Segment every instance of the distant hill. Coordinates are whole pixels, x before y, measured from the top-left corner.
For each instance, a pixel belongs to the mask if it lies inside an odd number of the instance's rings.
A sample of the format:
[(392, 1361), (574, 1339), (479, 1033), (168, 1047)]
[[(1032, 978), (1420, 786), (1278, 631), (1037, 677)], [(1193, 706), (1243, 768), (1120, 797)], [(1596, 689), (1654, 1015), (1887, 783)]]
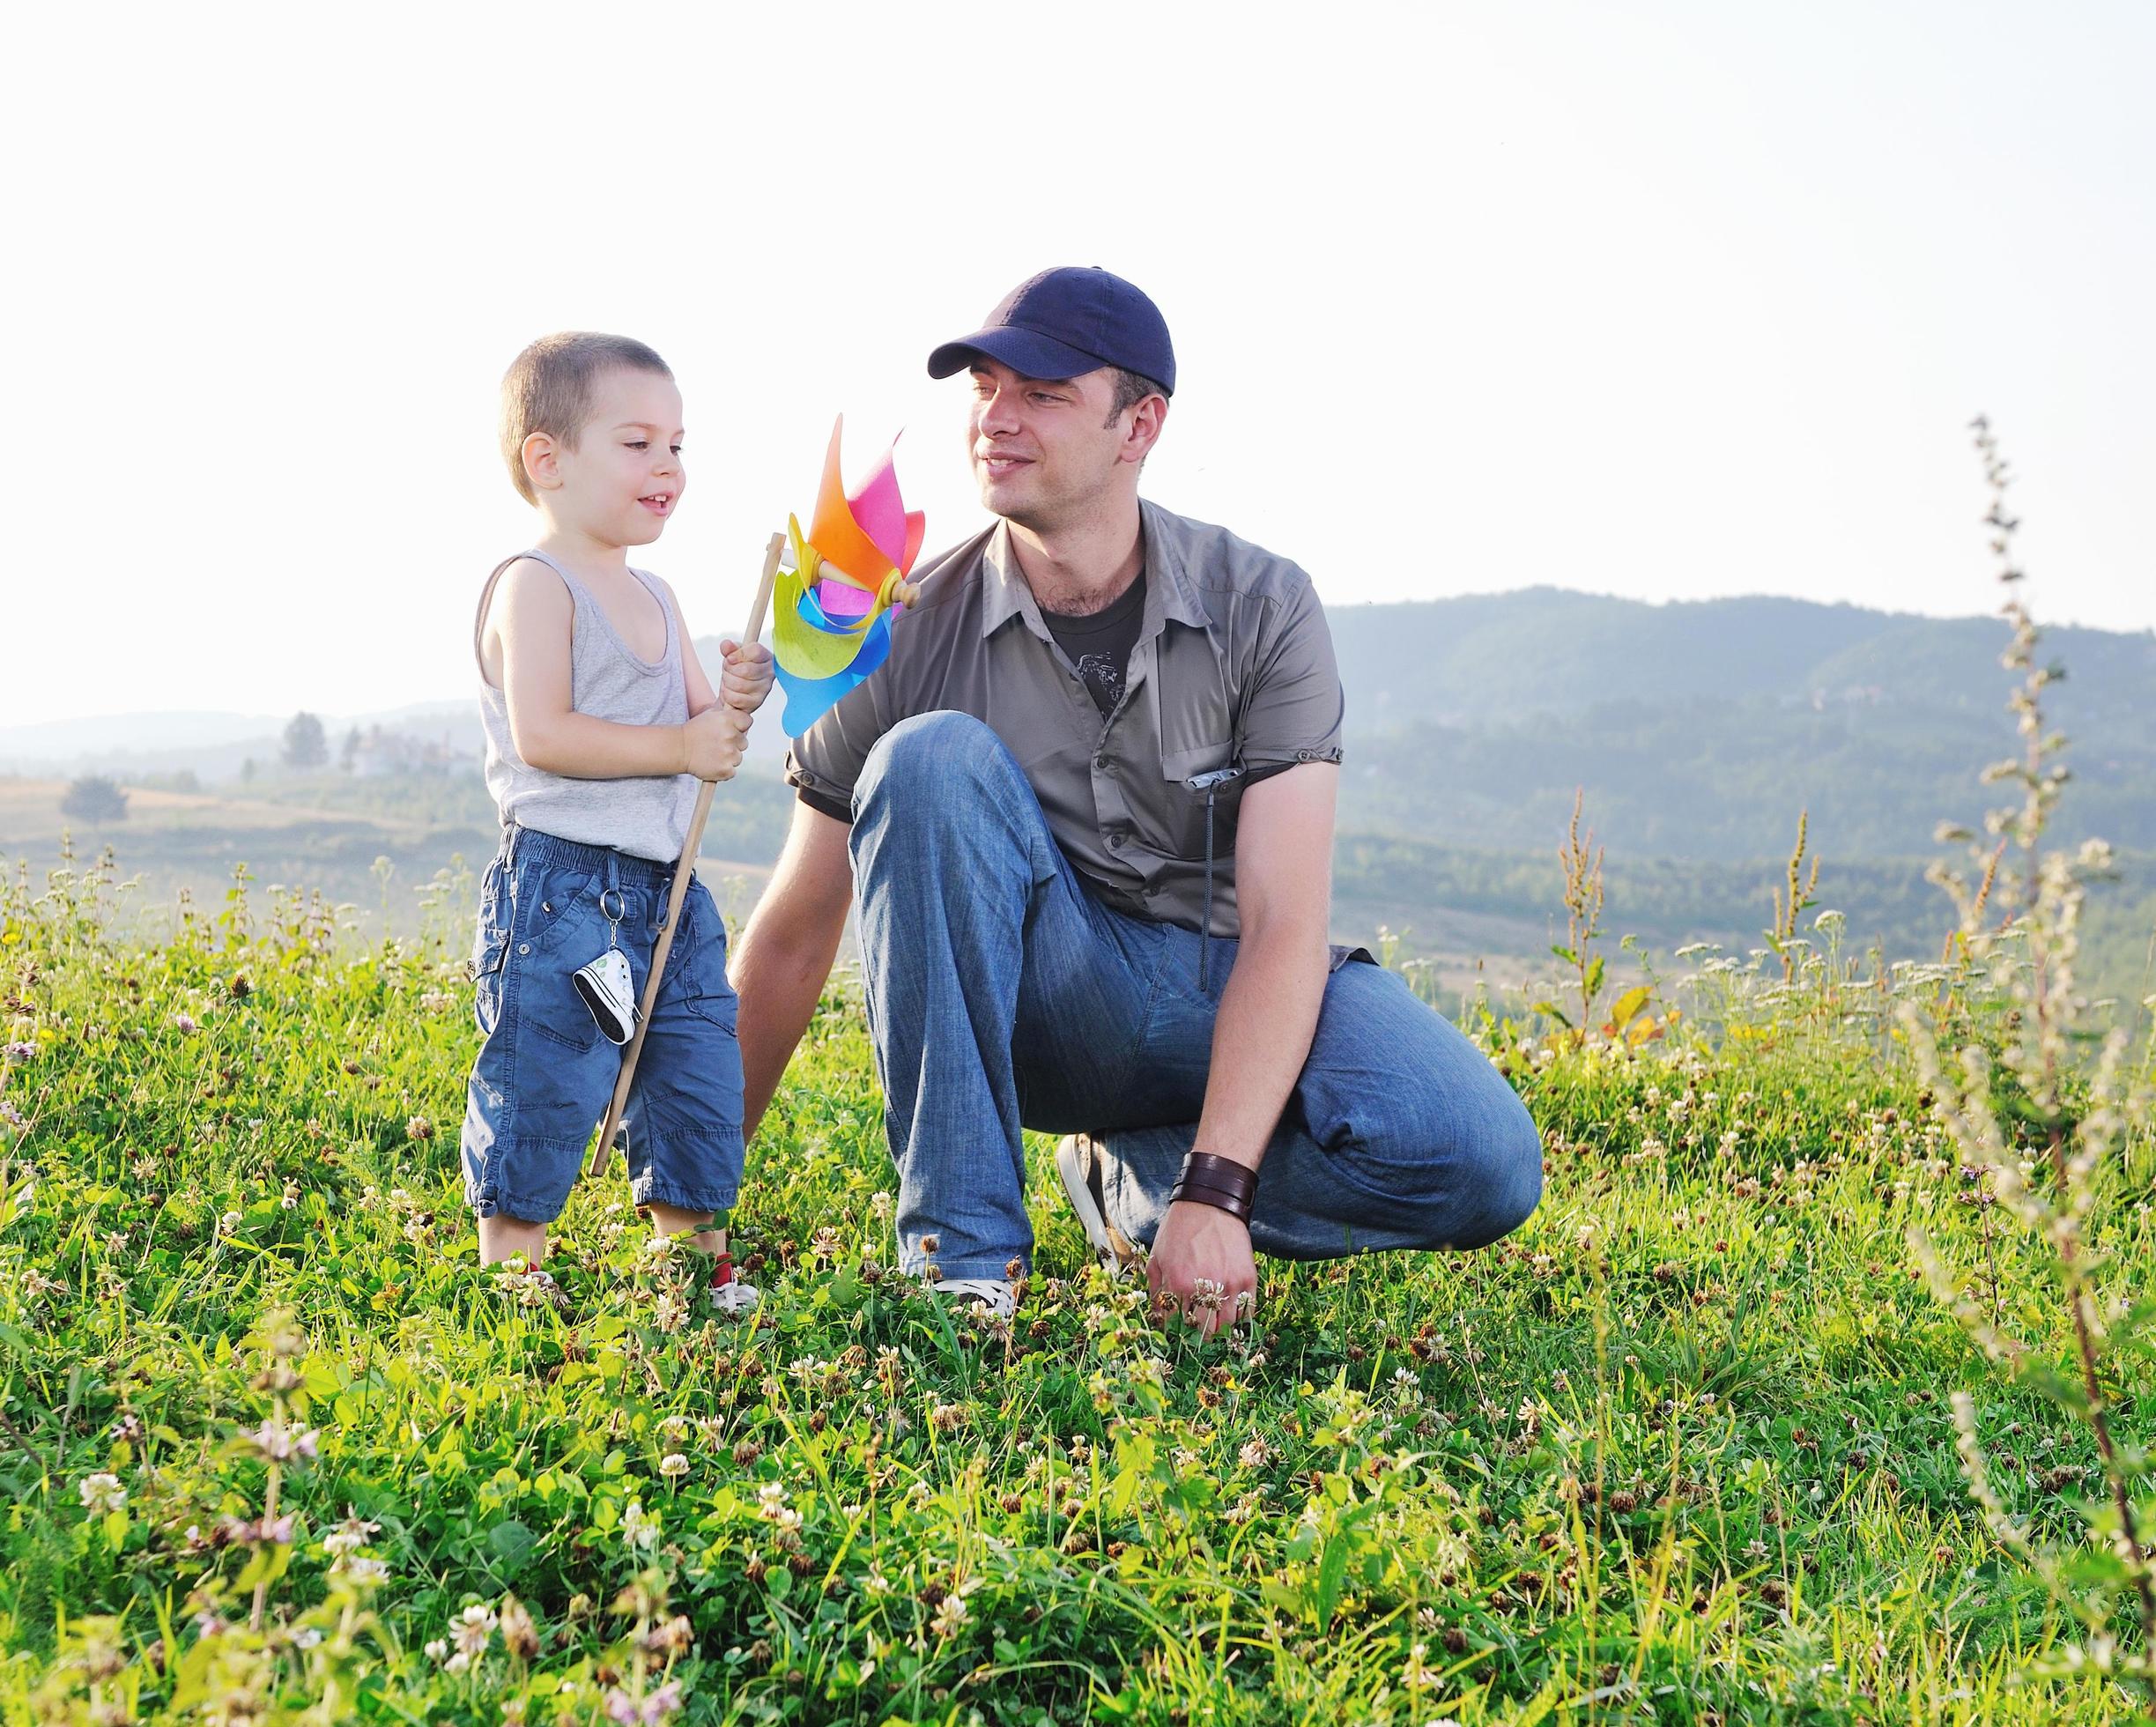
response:
[[(1423, 721), (1472, 728), (1571, 714), (1627, 700), (1665, 706), (1699, 700), (1776, 703), (1805, 708), (1882, 707), (1957, 714), (1996, 708), (2002, 686), (1998, 656), (2006, 641), (2004, 623), (1982, 617), (1941, 619), (1760, 596), (1655, 604), (1543, 586), (1513, 592), (1419, 603), (1329, 608), (1328, 616), (1348, 693), (1348, 728), (1354, 733), (1399, 731)], [(2043, 654), (2069, 666), (2071, 678), (2056, 693), (2061, 721), (2107, 743), (2156, 745), (2156, 632), (2124, 633), (2063, 627), (2045, 633)]]
[[(1810, 810), (1815, 846), (1833, 861), (1928, 856), (1940, 819), (1975, 823), (1989, 801), (1976, 773), (2017, 746), (2004, 700), (2011, 679), (1997, 664), (2005, 627), (1995, 618), (1948, 619), (1760, 597), (1661, 604), (1543, 588), (1413, 604), (1334, 607), (1329, 614), (1347, 695), (1343, 831), (1410, 838), (1444, 847), (1545, 856), (1562, 833), (1575, 787), (1586, 789), (1589, 819), (1617, 858), (1735, 864), (1781, 857), (1800, 810)], [(2053, 719), (2072, 737), (2076, 782), (2061, 814), (2061, 838), (2098, 833), (2123, 847), (2156, 852), (2156, 634), (2062, 629), (2047, 634), (2041, 651), (2069, 671), (2050, 694)], [(129, 778), (190, 767), (206, 785), (232, 780), (246, 757), (263, 769), (248, 795), (275, 797), (278, 719), (226, 714), (141, 715), (0, 730), (0, 769), (55, 779), (93, 768)], [(478, 745), (476, 704), (468, 697), (356, 720)], [(752, 733), (749, 774), (768, 777), (785, 750), (774, 703)], [(391, 813), (374, 794), (358, 791), (342, 807)], [(324, 716), (333, 747), (352, 717)], [(715, 665), (717, 638), (697, 644)]]

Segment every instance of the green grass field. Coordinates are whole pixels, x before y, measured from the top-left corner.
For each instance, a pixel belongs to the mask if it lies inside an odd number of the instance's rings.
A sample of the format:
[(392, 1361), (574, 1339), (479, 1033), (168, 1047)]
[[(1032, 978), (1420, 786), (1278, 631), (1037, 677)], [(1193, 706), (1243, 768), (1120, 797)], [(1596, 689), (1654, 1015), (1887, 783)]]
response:
[[(456, 1169), (463, 1077), (477, 1039), (452, 906), (421, 938), (360, 948), (300, 895), (236, 894), (152, 944), (112, 915), (109, 869), (16, 886), (0, 933), (6, 1024), (0, 1470), (0, 1708), (8, 1720), (205, 1720), (1053, 1722), (2088, 1722), (2121, 1720), (2138, 1706), (2093, 1640), (1986, 1531), (1958, 1463), (1949, 1395), (1972, 1390), (1999, 1495), (2071, 1557), (2082, 1599), (2117, 1594), (2076, 1508), (2100, 1494), (2089, 1434), (2031, 1382), (1996, 1377), (1913, 1266), (1908, 1227), (1929, 1229), (1975, 1301), (2064, 1365), (2071, 1331), (2045, 1257), (1956, 1163), (1872, 991), (1717, 973), (1670, 995), (1679, 1021), (1636, 1049), (1485, 1032), (1546, 1132), (1548, 1197), (1513, 1242), (1473, 1256), (1395, 1256), (1270, 1271), (1256, 1335), (1204, 1346), (1149, 1329), (1036, 1176), (1036, 1273), (1011, 1328), (972, 1324), (895, 1284), (879, 1104), (859, 1013), (829, 994), (752, 1156), (738, 1234), (767, 1299), (754, 1325), (703, 1319), (681, 1264), (653, 1251), (619, 1190), (586, 1184), (564, 1219), (554, 1264), (575, 1305), (566, 1318), (478, 1268)], [(2145, 1131), (2096, 1182), (2100, 1286), (2123, 1295), (2156, 1264), (2147, 1197), (2156, 1153)], [(2123, 1443), (2156, 1439), (2146, 1362), (2108, 1389)]]

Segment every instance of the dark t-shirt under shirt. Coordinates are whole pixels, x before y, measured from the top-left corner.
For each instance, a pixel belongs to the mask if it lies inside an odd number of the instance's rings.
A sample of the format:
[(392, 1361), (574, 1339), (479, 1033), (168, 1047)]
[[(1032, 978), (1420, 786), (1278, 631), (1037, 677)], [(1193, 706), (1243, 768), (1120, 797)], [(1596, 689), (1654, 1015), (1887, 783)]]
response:
[[(1041, 608), (1041, 619), (1074, 668), (1105, 721), (1122, 697), (1130, 656), (1143, 629), (1146, 581), (1143, 568), (1123, 594), (1098, 612), (1073, 616)], [(835, 820), (851, 822), (851, 808), (841, 801), (802, 788), (798, 793), (801, 801)]]
[(1125, 592), (1103, 610), (1078, 617), (1041, 608), (1041, 619), (1074, 667), (1105, 720), (1122, 699), (1130, 656), (1142, 630), (1146, 583), (1142, 569)]

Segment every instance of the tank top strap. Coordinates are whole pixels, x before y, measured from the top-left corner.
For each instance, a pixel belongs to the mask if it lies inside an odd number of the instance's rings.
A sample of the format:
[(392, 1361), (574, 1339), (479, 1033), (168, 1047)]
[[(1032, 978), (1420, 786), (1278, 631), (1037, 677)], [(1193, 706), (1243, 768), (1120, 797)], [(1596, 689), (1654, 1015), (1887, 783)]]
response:
[[(529, 548), (503, 560), (487, 577), (477, 606), (473, 632), (473, 646), (483, 684), (486, 682), (483, 647), (484, 626), (500, 577), (515, 563), (527, 559), (542, 563), (555, 572), (570, 591), (574, 604), (580, 612), (596, 604), (595, 598), (556, 559), (537, 548)], [(671, 625), (669, 615), (670, 640)]]
[(662, 582), (649, 573), (630, 567), (632, 574), (637, 577), (659, 606), (664, 621), (665, 637), (660, 663), (671, 666), (679, 659), (681, 645), (678, 635), (674, 608)]

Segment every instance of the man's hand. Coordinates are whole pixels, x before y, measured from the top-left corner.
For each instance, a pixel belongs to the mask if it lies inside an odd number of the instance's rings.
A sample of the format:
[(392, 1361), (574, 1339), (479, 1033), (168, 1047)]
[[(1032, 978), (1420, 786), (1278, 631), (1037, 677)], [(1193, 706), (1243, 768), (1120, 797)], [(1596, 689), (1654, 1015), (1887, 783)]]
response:
[(753, 714), (765, 701), (774, 684), (774, 659), (770, 649), (759, 643), (741, 644), (728, 637), (721, 642), (724, 664), (719, 693), (723, 703), (745, 715)]
[(1253, 1314), (1258, 1284), (1248, 1226), (1228, 1212), (1209, 1204), (1187, 1200), (1170, 1204), (1158, 1230), (1146, 1268), (1152, 1316), (1162, 1325), (1179, 1314), (1207, 1338)]

